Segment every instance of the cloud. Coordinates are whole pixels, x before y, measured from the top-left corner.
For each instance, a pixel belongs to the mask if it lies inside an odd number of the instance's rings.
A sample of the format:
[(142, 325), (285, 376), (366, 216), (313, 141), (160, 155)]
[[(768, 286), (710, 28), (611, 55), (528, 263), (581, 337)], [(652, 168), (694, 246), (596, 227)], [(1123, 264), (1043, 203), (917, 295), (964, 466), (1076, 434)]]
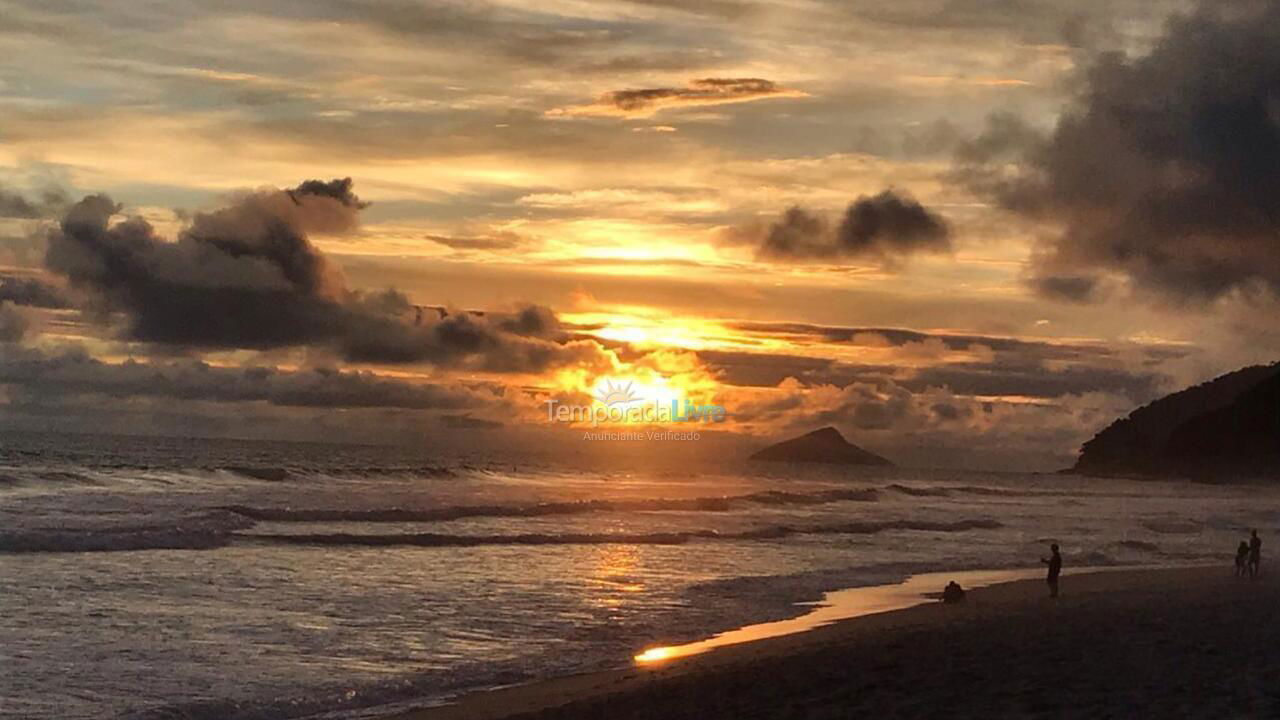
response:
[(467, 414), (461, 415), (444, 415), (439, 418), (441, 422), (445, 427), (453, 429), (470, 430), (494, 430), (503, 428), (504, 424), (502, 422), (473, 417)]
[(0, 275), (0, 302), (10, 302), (16, 305), (39, 307), (49, 309), (65, 309), (72, 306), (61, 289), (36, 277), (13, 275)]
[(757, 256), (766, 260), (787, 261), (849, 259), (870, 259), (892, 268), (909, 256), (918, 253), (943, 253), (951, 251), (950, 229), (943, 219), (906, 194), (888, 188), (875, 196), (861, 196), (848, 206), (840, 223), (833, 230), (824, 217), (798, 206), (793, 206), (763, 232), (756, 229), (736, 230), (728, 242), (748, 242), (756, 245)]
[(20, 341), (25, 335), (29, 326), (27, 318), (11, 301), (0, 301), (0, 343), (6, 343)]
[(605, 93), (594, 103), (553, 109), (546, 114), (553, 116), (603, 116), (648, 117), (661, 110), (682, 107), (716, 105), (745, 102), (763, 99), (791, 97), (807, 97), (807, 93), (781, 86), (772, 81), (758, 78), (704, 78), (691, 81), (685, 88), (667, 87), (622, 90)]
[(912, 388), (889, 379), (855, 381), (844, 385), (812, 384), (790, 379), (769, 390), (741, 391), (725, 400), (733, 409), (732, 420), (775, 435), (800, 432), (824, 425), (835, 425), (852, 441), (910, 465), (937, 465), (1005, 468), (1025, 472), (1028, 468), (1049, 470), (1066, 466), (1082, 440), (1131, 405), (1129, 400), (1106, 393), (1092, 392), (1037, 401), (991, 399), (961, 395), (942, 387)]
[(342, 275), (308, 239), (308, 233), (342, 233), (354, 228), (364, 204), (354, 195), (350, 178), (325, 182), (311, 180), (289, 190), (265, 189), (238, 195), (220, 209), (195, 215), (173, 243), (158, 236), (150, 223), (136, 216), (111, 224), (121, 208), (105, 195), (88, 196), (70, 208), (49, 238), (45, 266), (93, 296), (99, 310), (124, 314), (129, 339), (178, 347), (264, 349), (299, 346), (325, 347), (348, 360), (381, 363), (428, 363), (498, 371), (537, 371), (554, 365), (605, 362), (597, 345), (589, 342), (560, 342), (553, 314), (542, 308), (524, 308), (512, 314), (425, 313), (399, 291), (365, 292), (348, 289)]
[(837, 232), (837, 245), (846, 253), (854, 255), (875, 255), (890, 256), (918, 252), (944, 252), (950, 250), (949, 231), (944, 221), (911, 197), (898, 194), (891, 190), (886, 190), (873, 197), (861, 197), (848, 207), (846, 215)]
[(103, 362), (77, 350), (52, 355), (33, 349), (8, 348), (0, 356), (0, 383), (42, 398), (64, 395), (101, 395), (120, 399), (142, 397), (226, 403), (260, 402), (282, 407), (331, 408), (391, 408), (419, 410), (481, 408), (499, 403), (502, 391), (486, 387), (416, 383), (383, 377), (370, 372), (327, 369), (283, 370), (270, 367), (218, 367), (195, 361), (165, 363), (129, 361), (117, 364)]
[[(1184, 345), (1062, 341), (955, 333), (929, 333), (897, 328), (813, 325), (800, 323), (740, 322), (727, 326), (757, 339), (770, 339), (808, 352), (778, 353), (700, 350), (697, 355), (723, 383), (770, 388), (790, 377), (810, 386), (892, 382), (916, 393), (939, 387), (964, 396), (1009, 397), (1044, 399), (1101, 392), (1143, 403), (1173, 385), (1177, 364), (1197, 354)], [(856, 356), (860, 361), (839, 360)]]
[[(1084, 76), (1078, 92), (1047, 137), (1038, 140), (1007, 119), (962, 160), (961, 167), (1006, 208), (1056, 227), (1032, 260), (1033, 284), (1050, 295), (1075, 299), (1088, 297), (1099, 278), (1116, 275), (1138, 288), (1175, 300), (1211, 301), (1235, 292), (1280, 291), (1280, 125), (1277, 121), (1277, 99), (1280, 95), (1280, 3), (1205, 4), (1192, 14), (1172, 20), (1150, 53), (1133, 59), (1117, 53), (1101, 55)], [(1004, 156), (1020, 147), (1021, 163), (1011, 168)]]
[(1029, 277), (1029, 282), (1035, 290), (1046, 297), (1075, 302), (1087, 302), (1093, 300), (1099, 294), (1102, 280), (1096, 276), (1080, 275), (1048, 275), (1040, 274)]
[(722, 383), (742, 386), (773, 387), (790, 378), (811, 386), (828, 385), (842, 387), (859, 383), (881, 384), (891, 382), (916, 394), (934, 388), (943, 388), (962, 396), (1050, 399), (1095, 392), (1109, 393), (1137, 403), (1149, 401), (1169, 386), (1169, 376), (1143, 367), (1132, 369), (1107, 363), (1104, 357), (1095, 358), (1092, 362), (1050, 368), (1031, 352), (1025, 356), (1003, 355), (990, 362), (950, 362), (919, 368), (904, 367), (896, 364), (858, 364), (806, 356), (724, 351), (700, 351), (699, 357)]
[(67, 204), (67, 198), (64, 192), (58, 189), (45, 190), (37, 200), (31, 200), (18, 193), (6, 189), (0, 185), (0, 218), (37, 219), (50, 217)]
[(1057, 343), (1003, 336), (966, 333), (935, 333), (899, 328), (871, 326), (835, 326), (793, 322), (740, 321), (727, 324), (729, 328), (768, 337), (781, 337), (794, 342), (813, 342), (847, 343), (863, 346), (886, 346), (900, 347), (912, 344), (938, 343), (950, 350), (965, 350), (979, 344), (997, 351), (1037, 352), (1047, 358), (1068, 359), (1112, 354), (1111, 350), (1101, 345), (1090, 343)]
[(423, 238), (455, 250), (489, 250), (510, 251), (530, 244), (533, 240), (512, 231), (503, 231), (492, 234), (476, 235), (452, 235), (426, 234)]

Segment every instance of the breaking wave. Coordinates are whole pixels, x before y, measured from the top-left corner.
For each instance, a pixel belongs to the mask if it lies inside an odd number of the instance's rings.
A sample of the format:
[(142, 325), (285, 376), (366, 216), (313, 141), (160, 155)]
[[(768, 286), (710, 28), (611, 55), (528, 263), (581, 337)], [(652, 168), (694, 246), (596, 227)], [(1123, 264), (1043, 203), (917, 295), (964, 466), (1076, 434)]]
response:
[(220, 508), (254, 520), (268, 522), (362, 522), (366, 523), (441, 522), (473, 518), (521, 518), (581, 515), (597, 513), (656, 512), (666, 511), (687, 512), (727, 512), (744, 505), (771, 506), (812, 506), (844, 502), (877, 502), (887, 492), (916, 497), (945, 497), (955, 494), (990, 496), (1059, 495), (1056, 491), (1021, 490), (975, 486), (946, 487), (891, 484), (881, 488), (851, 488), (803, 492), (769, 490), (740, 495), (690, 498), (651, 498), (612, 500), (589, 500), (527, 504), (460, 505), (435, 508), (304, 508), (233, 505)]
[(590, 500), (567, 502), (551, 502), (522, 505), (474, 505), (452, 506), (430, 509), (393, 508), (379, 509), (304, 509), (255, 507), (240, 505), (227, 506), (223, 509), (257, 521), (282, 522), (438, 522), (469, 518), (517, 518), (613, 512), (689, 511), (698, 512), (728, 512), (736, 504), (779, 505), (814, 505), (848, 501), (873, 502), (879, 498), (875, 489), (839, 489), (809, 493), (767, 491), (735, 496), (666, 499), (658, 498), (623, 500)]
[(711, 530), (659, 533), (550, 533), (466, 535), (434, 533), (361, 534), (355, 533), (293, 534), (241, 534), (236, 537), (257, 541), (298, 545), (400, 546), (439, 547), (468, 547), (490, 545), (571, 545), (594, 544), (640, 544), (673, 545), (698, 540), (770, 540), (799, 535), (854, 534), (875, 534), (888, 531), (907, 530), (938, 532), (961, 532), (979, 529), (997, 529), (1004, 526), (1000, 522), (989, 519), (966, 519), (952, 522), (903, 520), (855, 522), (809, 526), (776, 525), (738, 532), (722, 532)]
[(169, 523), (153, 523), (126, 525), (112, 525), (69, 529), (65, 528), (38, 528), (18, 530), (0, 530), (0, 553), (58, 553), (103, 552), (170, 549), (175, 550), (202, 550), (224, 547), (233, 540), (235, 531), (252, 527), (254, 522), (226, 513), (219, 512), (188, 517)]

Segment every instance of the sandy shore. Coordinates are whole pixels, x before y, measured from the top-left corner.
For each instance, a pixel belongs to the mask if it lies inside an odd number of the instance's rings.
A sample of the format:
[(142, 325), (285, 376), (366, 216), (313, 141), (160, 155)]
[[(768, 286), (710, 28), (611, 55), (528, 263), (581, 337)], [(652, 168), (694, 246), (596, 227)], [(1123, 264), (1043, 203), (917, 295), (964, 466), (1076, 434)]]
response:
[(1280, 717), (1280, 573), (1251, 582), (1234, 578), (1226, 567), (1088, 573), (1064, 576), (1062, 598), (1049, 600), (1042, 580), (1015, 581), (974, 590), (962, 606), (930, 604), (843, 620), (816, 630), (729, 646), (644, 667), (587, 674), (466, 696), (457, 704), (398, 716), (398, 720), (495, 720), (499, 718), (574, 720), (793, 718), (816, 720), (857, 717)]

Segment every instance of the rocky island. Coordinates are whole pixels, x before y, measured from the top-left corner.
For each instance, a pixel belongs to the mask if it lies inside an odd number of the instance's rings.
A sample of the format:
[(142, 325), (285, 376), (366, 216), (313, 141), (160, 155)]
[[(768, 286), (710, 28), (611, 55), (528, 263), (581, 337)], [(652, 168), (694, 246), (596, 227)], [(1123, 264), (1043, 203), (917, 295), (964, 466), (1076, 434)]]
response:
[(807, 462), (889, 466), (894, 465), (890, 460), (848, 442), (835, 427), (828, 426), (795, 438), (771, 445), (751, 455), (750, 460), (789, 462)]

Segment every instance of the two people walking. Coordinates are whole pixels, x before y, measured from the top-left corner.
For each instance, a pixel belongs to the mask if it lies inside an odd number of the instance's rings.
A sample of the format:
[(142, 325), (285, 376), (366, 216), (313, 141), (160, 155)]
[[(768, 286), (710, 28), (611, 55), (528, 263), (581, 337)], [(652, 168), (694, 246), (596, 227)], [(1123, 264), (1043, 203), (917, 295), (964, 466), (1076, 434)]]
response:
[(1260, 570), (1261, 550), (1262, 543), (1255, 528), (1251, 533), (1249, 541), (1241, 541), (1237, 549), (1236, 562), (1236, 576), (1256, 578)]

